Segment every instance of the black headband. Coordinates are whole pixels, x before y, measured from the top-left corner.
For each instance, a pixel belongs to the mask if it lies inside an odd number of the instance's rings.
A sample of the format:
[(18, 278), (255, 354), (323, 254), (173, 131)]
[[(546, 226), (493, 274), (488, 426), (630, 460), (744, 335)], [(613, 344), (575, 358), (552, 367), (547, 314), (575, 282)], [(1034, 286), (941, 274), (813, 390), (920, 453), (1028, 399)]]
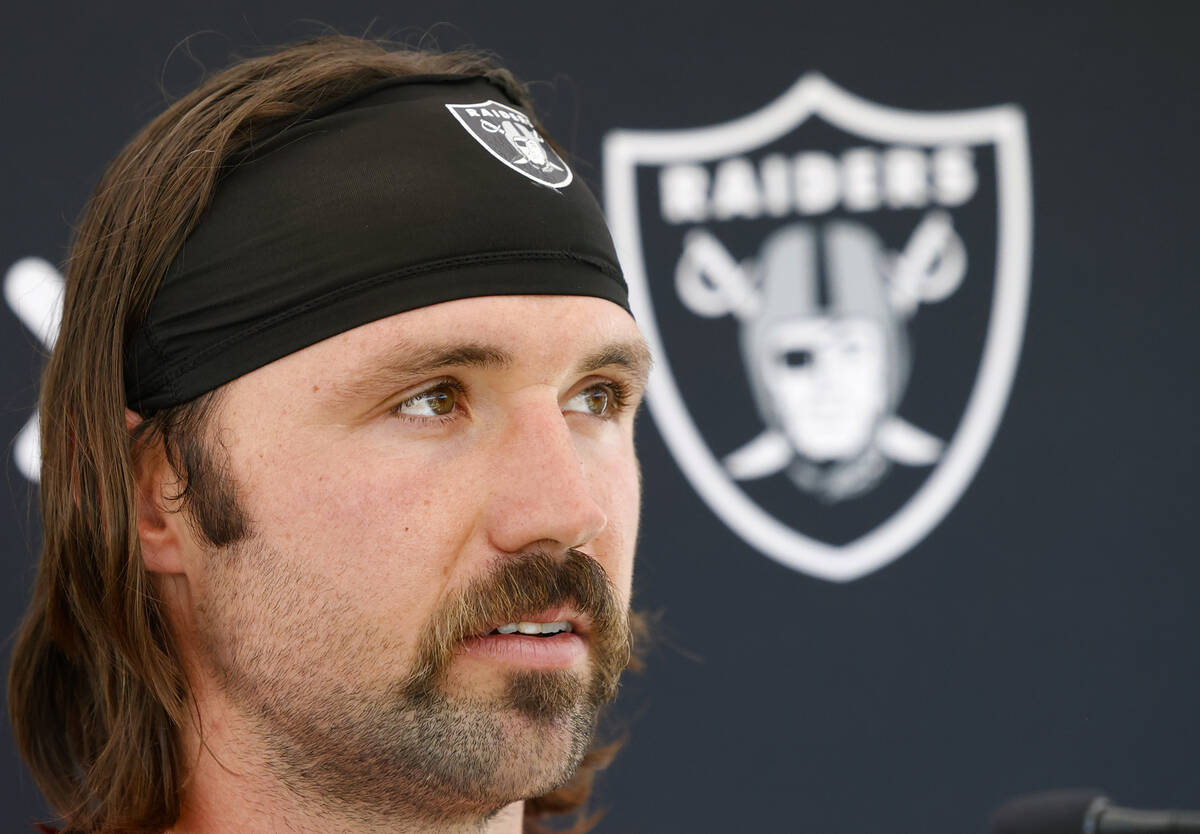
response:
[(144, 416), (187, 401), (292, 352), (370, 321), (435, 303), (482, 295), (551, 294), (597, 296), (629, 309), (626, 288), (600, 208), (589, 190), (534, 130), (527, 114), (515, 107), (499, 85), (479, 76), (425, 76), (391, 79), (312, 115), (261, 142), (219, 182), (213, 201), (169, 268), (145, 320), (126, 346), (126, 403)]

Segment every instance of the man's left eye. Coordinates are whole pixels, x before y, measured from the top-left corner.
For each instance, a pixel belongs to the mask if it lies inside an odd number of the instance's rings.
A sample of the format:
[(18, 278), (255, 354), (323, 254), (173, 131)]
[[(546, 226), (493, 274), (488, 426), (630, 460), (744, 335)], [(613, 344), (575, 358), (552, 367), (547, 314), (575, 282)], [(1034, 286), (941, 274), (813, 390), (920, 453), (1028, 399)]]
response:
[(590, 413), (595, 416), (605, 416), (612, 410), (612, 394), (605, 385), (597, 385), (580, 392), (572, 397), (564, 407), (564, 410)]
[(457, 402), (458, 392), (455, 387), (447, 383), (443, 383), (421, 392), (399, 404), (393, 409), (396, 413), (408, 416), (435, 418), (450, 415), (454, 410)]

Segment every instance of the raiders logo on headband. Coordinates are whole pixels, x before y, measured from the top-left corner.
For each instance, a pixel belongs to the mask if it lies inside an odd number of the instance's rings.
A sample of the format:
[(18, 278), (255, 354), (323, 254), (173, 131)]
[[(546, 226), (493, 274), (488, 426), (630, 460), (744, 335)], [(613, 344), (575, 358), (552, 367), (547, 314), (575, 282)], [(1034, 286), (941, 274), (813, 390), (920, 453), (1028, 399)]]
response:
[(1025, 322), (1030, 266), (1031, 190), (1024, 118), (1015, 105), (943, 114), (886, 108), (854, 96), (811, 74), (767, 107), (726, 124), (679, 131), (614, 131), (605, 138), (605, 206), (635, 314), (657, 359), (646, 401), (678, 465), (715, 514), (754, 548), (795, 569), (835, 582), (856, 579), (898, 558), (928, 534), (953, 507), (979, 468), (996, 430), (1013, 381)]
[(493, 100), (472, 104), (446, 104), (447, 108), (470, 135), (491, 154), (510, 168), (538, 183), (558, 189), (567, 186), (573, 180), (573, 172), (538, 132), (527, 115), (519, 110)]

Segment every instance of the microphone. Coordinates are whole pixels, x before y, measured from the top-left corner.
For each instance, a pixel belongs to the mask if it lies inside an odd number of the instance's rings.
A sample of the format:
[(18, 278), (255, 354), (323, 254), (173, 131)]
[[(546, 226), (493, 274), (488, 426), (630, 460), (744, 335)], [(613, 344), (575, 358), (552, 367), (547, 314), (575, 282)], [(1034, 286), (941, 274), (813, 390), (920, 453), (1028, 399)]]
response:
[(1022, 796), (1008, 801), (997, 810), (993, 817), (990, 834), (1200, 834), (1200, 812), (1168, 810), (1136, 810), (1113, 805), (1108, 798), (1093, 790), (1055, 790)]

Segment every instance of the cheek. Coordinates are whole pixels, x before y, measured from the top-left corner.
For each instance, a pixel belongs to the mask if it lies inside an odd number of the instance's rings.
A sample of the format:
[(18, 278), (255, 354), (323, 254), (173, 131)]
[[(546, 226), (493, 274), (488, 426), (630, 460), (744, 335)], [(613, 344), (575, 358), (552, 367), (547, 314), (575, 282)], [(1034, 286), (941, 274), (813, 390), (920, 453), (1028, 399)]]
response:
[(316, 574), (324, 576), (333, 588), (355, 597), (357, 606), (382, 623), (407, 628), (433, 613), (474, 524), (473, 499), (467, 492), (467, 482), (451, 483), (446, 467), (328, 445), (324, 453), (259, 461), (259, 472), (247, 489), (247, 508), (259, 538)]
[[(200, 647), (226, 686), (245, 697), (264, 702), (284, 702), (300, 693), (340, 687), (344, 681), (377, 682), (381, 687), (403, 676), (415, 652), (404, 634), (361, 607), (363, 601), (354, 589), (341, 586), (255, 541), (245, 547), (213, 555), (217, 563), (199, 600)], [(312, 689), (313, 680), (327, 680), (332, 686)]]
[(608, 454), (600, 456), (592, 466), (593, 494), (604, 509), (608, 520), (598, 551), (615, 586), (626, 601), (630, 597), (633, 573), (634, 553), (638, 534), (641, 496), (639, 467), (633, 451), (631, 440), (618, 451), (610, 450)]

